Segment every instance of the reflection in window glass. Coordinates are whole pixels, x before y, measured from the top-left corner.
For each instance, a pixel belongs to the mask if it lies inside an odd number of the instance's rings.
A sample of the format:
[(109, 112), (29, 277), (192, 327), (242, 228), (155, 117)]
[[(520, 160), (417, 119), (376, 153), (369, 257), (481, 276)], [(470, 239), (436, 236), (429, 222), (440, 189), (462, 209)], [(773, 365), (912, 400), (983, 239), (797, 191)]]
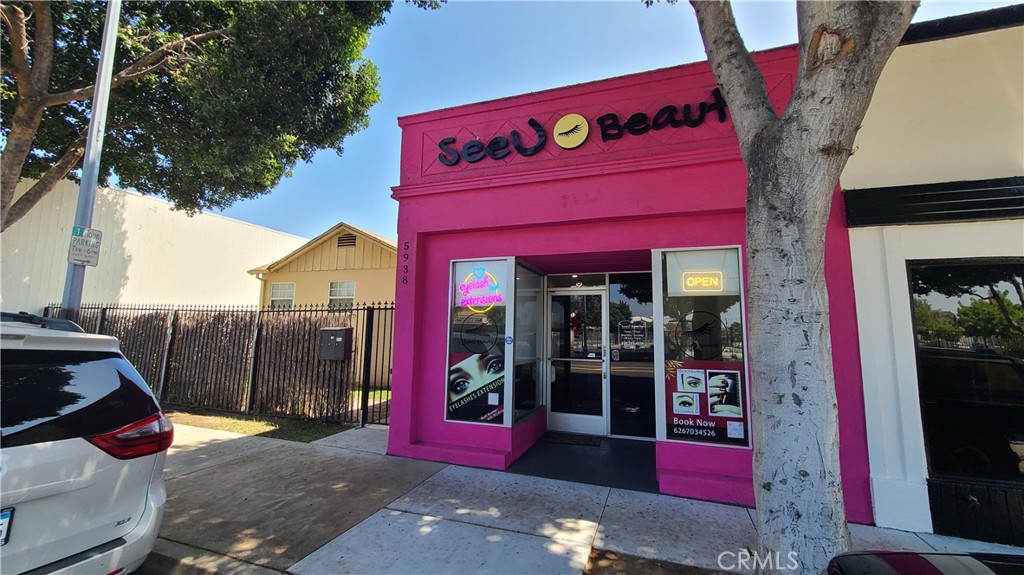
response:
[(516, 267), (515, 299), (514, 368), (514, 380), (513, 397), (515, 420), (521, 419), (543, 403), (540, 387), (541, 383), (539, 355), (543, 343), (542, 334), (539, 323), (542, 318), (542, 276), (522, 266)]
[(655, 438), (656, 428), (654, 328), (652, 274), (648, 273), (614, 274), (609, 276), (610, 362), (610, 428), (613, 435)]
[(551, 358), (594, 359), (603, 359), (602, 340), (602, 295), (587, 294), (577, 295), (552, 295), (551, 300)]
[(1006, 480), (1024, 483), (1024, 279), (1024, 258), (910, 262), (909, 267), (920, 395), (930, 470), (933, 477), (951, 476)]

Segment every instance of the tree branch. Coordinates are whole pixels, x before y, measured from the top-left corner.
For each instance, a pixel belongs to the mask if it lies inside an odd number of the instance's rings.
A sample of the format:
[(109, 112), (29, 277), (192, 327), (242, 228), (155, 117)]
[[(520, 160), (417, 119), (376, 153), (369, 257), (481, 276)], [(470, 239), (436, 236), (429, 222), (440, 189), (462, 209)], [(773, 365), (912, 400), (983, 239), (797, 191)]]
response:
[(1024, 336), (1024, 328), (1023, 328), (1015, 323), (1009, 310), (1001, 294), (993, 284), (988, 284), (988, 287), (993, 299), (995, 299), (996, 303), (1001, 314), (1005, 320), (1009, 328), (1018, 333)]
[(18, 7), (7, 5), (0, 5), (0, 13), (8, 31), (11, 47), (10, 61), (6, 67), (14, 75), (18, 88), (19, 96), (25, 98), (34, 98), (37, 94), (32, 82), (31, 68), (28, 62), (28, 41), (26, 29), (26, 18), (24, 12)]
[(1014, 288), (1018, 298), (1018, 302), (1024, 305), (1024, 287), (1017, 277), (1013, 276), (1009, 276), (1008, 280)]
[(988, 300), (993, 298), (989, 297), (980, 294), (970, 289), (966, 289), (964, 294), (968, 294), (982, 300)]
[[(137, 70), (129, 74), (124, 74), (120, 79), (119, 84), (124, 83), (154, 72), (167, 63), (171, 56), (167, 56), (151, 66)], [(111, 87), (114, 87), (113, 83)]]
[(11, 205), (0, 224), (0, 232), (4, 231), (30, 211), (38, 202), (52, 191), (57, 183), (67, 175), (81, 159), (84, 154), (87, 133), (83, 132), (65, 151), (63, 155), (44, 173), (42, 177)]
[(38, 94), (48, 94), (53, 60), (54, 40), (51, 7), (48, 1), (33, 0), (32, 4), (35, 19), (33, 53), (31, 75), (33, 87)]
[(725, 95), (742, 150), (746, 150), (756, 134), (775, 121), (777, 116), (769, 100), (764, 77), (747, 50), (738, 30), (729, 2), (724, 0), (691, 0), (697, 19), (706, 54), (715, 78)]
[[(143, 56), (121, 71), (114, 75), (111, 81), (111, 88), (115, 88), (119, 85), (130, 81), (142, 75), (153, 72), (168, 62), (171, 57), (183, 51), (189, 44), (197, 44), (213, 39), (227, 37), (227, 27), (216, 30), (192, 35), (166, 44)], [(89, 99), (93, 96), (95, 85), (55, 94), (51, 94), (44, 99), (45, 106), (51, 106)]]

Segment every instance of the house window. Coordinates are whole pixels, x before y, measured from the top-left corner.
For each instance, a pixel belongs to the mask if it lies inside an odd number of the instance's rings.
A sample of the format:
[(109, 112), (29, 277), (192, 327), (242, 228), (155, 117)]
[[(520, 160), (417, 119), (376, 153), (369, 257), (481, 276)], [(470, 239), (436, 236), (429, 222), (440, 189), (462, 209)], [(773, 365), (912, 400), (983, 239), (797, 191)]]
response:
[(293, 306), (294, 302), (295, 283), (272, 283), (271, 288), (270, 308), (284, 308)]
[(336, 281), (330, 282), (329, 289), (328, 306), (333, 308), (346, 307), (352, 307), (354, 304), (355, 281), (349, 280), (344, 281)]

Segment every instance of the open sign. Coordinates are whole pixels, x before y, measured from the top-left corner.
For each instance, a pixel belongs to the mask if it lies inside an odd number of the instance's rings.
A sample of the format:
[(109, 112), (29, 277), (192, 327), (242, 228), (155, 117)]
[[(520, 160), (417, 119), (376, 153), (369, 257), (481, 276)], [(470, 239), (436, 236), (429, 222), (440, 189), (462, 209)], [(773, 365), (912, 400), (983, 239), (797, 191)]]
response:
[(682, 273), (682, 291), (686, 293), (715, 293), (724, 291), (724, 278), (722, 271), (688, 271)]

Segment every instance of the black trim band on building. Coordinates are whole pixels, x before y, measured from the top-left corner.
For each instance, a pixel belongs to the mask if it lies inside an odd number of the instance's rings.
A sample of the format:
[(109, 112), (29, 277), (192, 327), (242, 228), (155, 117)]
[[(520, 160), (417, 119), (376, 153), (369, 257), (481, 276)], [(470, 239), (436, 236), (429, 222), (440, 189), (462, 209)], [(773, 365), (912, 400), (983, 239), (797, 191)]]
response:
[(993, 220), (1024, 217), (1024, 176), (997, 179), (847, 190), (843, 192), (846, 208), (848, 227), (885, 225), (939, 223), (943, 222)]
[(1024, 24), (1024, 3), (1000, 8), (916, 23), (910, 26), (901, 40), (900, 45), (907, 45), (930, 41), (950, 38), (1017, 26)]

